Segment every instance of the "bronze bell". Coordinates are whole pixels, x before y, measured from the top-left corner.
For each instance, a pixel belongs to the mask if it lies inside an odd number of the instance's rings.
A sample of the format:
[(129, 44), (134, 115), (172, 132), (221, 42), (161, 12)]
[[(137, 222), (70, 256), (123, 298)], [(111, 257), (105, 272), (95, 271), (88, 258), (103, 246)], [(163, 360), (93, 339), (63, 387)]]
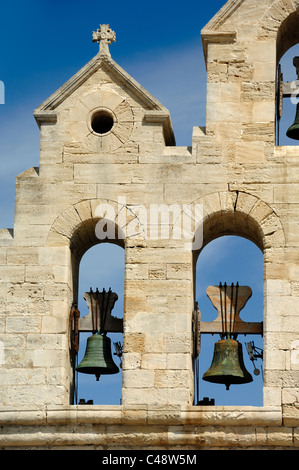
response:
[(233, 339), (224, 339), (215, 343), (213, 360), (210, 367), (203, 376), (203, 380), (213, 383), (224, 384), (228, 391), (231, 384), (242, 384), (249, 383), (253, 381), (251, 374), (246, 369), (243, 361), (242, 344)]
[(294, 122), (289, 128), (286, 133), (287, 137), (288, 137), (295, 140), (299, 140), (299, 102), (297, 105), (296, 114)]
[(110, 338), (104, 335), (99, 334), (95, 334), (87, 339), (87, 342), (85, 354), (81, 362), (75, 369), (79, 372), (89, 374), (94, 374), (98, 382), (100, 375), (114, 374), (119, 372), (119, 368), (114, 362), (112, 358), (111, 349), (111, 342)]

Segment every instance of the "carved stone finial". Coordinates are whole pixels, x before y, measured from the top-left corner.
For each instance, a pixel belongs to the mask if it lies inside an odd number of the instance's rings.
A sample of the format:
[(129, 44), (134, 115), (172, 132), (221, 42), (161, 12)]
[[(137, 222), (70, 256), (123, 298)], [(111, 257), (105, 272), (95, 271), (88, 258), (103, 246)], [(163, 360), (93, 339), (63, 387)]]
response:
[(92, 33), (92, 38), (93, 42), (96, 42), (100, 44), (100, 54), (106, 55), (110, 56), (109, 46), (111, 43), (116, 41), (116, 36), (115, 32), (111, 29), (110, 30), (109, 24), (103, 24), (105, 25), (100, 25), (100, 29), (99, 29), (95, 32)]

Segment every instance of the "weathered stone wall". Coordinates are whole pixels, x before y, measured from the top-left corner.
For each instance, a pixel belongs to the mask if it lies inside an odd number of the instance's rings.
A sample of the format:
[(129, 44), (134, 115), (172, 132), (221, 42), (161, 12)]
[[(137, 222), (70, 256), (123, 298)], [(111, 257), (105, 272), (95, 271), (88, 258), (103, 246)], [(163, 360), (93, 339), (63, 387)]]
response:
[[(207, 120), (205, 128), (194, 127), (192, 147), (175, 147), (169, 115), (163, 107), (108, 57), (99, 55), (34, 112), (41, 129), (40, 167), (29, 169), (17, 178), (14, 231), (0, 231), (0, 293), (1, 303), (0, 324), (3, 349), (0, 371), (0, 419), (2, 448), (131, 448), (298, 448), (299, 380), (298, 341), (299, 337), (298, 288), (298, 147), (275, 147), (275, 88), (277, 56), (292, 42), (280, 25), (297, 12), (297, 1), (251, 1), (229, 1), (202, 32), (207, 66)], [(202, 203), (204, 212), (204, 245), (220, 235), (233, 234), (247, 237), (256, 243), (264, 252), (264, 407), (193, 407), (192, 316), (194, 305), (193, 253), (183, 239), (152, 239), (138, 212), (140, 203), (149, 212), (151, 204), (182, 205)], [(79, 406), (69, 405), (72, 385), (70, 356), (69, 311), (77, 292), (78, 263), (85, 251), (98, 242), (95, 231), (101, 203), (115, 208), (117, 229), (123, 231), (136, 225), (136, 233), (130, 232), (121, 242), (125, 250), (125, 290), (123, 376), (122, 405), (117, 407)], [(99, 136), (90, 129), (91, 114), (94, 109), (109, 109), (116, 118), (111, 133)], [(126, 202), (119, 213), (119, 198)]]

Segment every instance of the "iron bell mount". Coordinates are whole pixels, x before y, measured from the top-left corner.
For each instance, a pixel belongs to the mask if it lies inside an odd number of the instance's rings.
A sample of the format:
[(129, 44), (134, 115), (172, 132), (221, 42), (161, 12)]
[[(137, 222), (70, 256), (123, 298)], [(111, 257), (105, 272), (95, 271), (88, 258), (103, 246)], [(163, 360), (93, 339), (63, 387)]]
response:
[[(218, 314), (217, 318), (211, 322), (204, 322), (200, 321), (198, 328), (200, 334), (217, 334), (221, 335), (231, 325), (230, 321), (230, 316), (232, 312), (233, 327), (231, 326), (231, 330), (232, 334), (242, 334), (263, 335), (263, 326), (262, 322), (244, 322), (240, 317), (240, 312), (245, 306), (252, 295), (252, 291), (250, 287), (246, 286), (234, 285), (229, 286), (225, 283), (223, 286), (220, 282), (219, 286), (209, 286), (206, 291), (208, 297), (211, 301)], [(237, 291), (237, 301), (235, 297)]]
[(105, 329), (106, 332), (123, 332), (123, 320), (112, 315), (112, 311), (119, 296), (110, 289), (107, 292), (104, 288), (101, 292), (97, 288), (95, 292), (90, 288), (90, 292), (85, 292), (83, 296), (86, 302), (89, 312), (87, 315), (79, 319), (79, 332), (91, 332), (95, 333), (100, 330), (102, 333)]

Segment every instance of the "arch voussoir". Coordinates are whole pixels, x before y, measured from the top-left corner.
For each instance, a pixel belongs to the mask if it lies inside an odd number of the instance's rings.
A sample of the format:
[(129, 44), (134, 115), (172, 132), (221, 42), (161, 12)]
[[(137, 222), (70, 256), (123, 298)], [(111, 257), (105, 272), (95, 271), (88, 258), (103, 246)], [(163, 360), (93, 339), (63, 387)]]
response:
[[(108, 199), (94, 199), (81, 201), (65, 209), (55, 220), (50, 230), (47, 241), (47, 246), (73, 246), (77, 239), (84, 239), (89, 244), (88, 248), (94, 244), (99, 243), (100, 240), (96, 240), (95, 226), (99, 220), (104, 219), (114, 224), (117, 228), (118, 233), (121, 233), (121, 240), (125, 243), (132, 238), (138, 240), (147, 238), (143, 225), (143, 221), (141, 221), (133, 207), (119, 204), (119, 201)], [(136, 225), (136, 230), (133, 229)]]
[(245, 192), (233, 191), (228, 191), (209, 194), (200, 198), (196, 203), (203, 204), (203, 230), (204, 244), (219, 236), (228, 235), (237, 235), (246, 237), (253, 241), (263, 250), (271, 244), (273, 247), (284, 246), (285, 242), (285, 237), (283, 228), (280, 219), (272, 208), (266, 203), (254, 195)]

